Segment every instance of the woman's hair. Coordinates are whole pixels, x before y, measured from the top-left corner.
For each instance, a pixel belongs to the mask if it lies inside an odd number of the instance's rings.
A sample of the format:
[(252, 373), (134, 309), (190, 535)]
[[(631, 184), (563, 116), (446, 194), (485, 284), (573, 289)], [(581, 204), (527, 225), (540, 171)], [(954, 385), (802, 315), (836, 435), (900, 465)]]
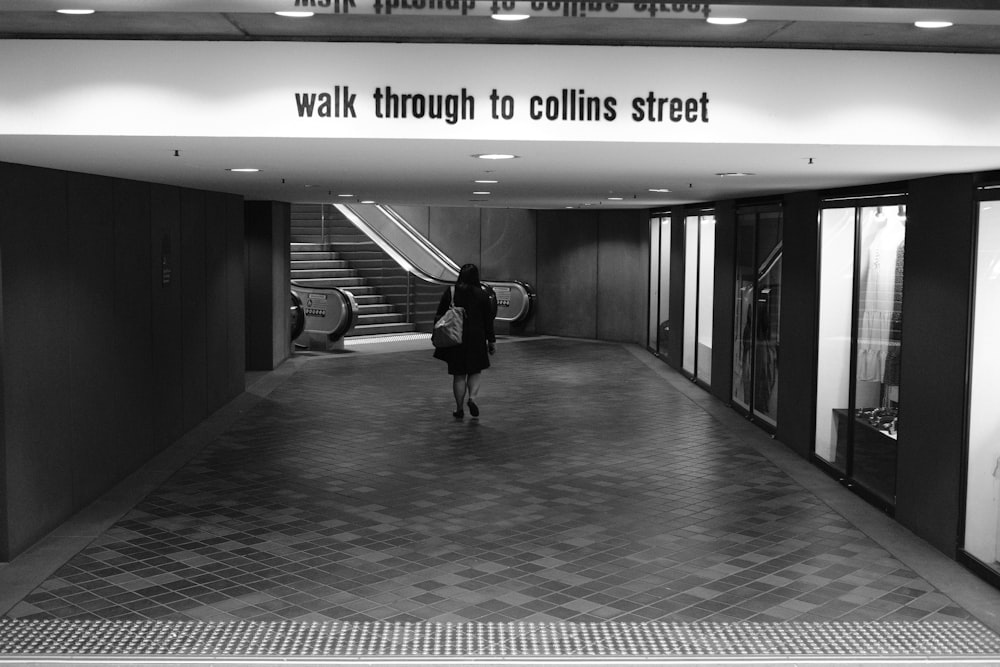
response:
[(462, 266), (458, 275), (456, 282), (456, 286), (477, 287), (480, 285), (480, 280), (478, 267), (474, 264), (469, 263)]

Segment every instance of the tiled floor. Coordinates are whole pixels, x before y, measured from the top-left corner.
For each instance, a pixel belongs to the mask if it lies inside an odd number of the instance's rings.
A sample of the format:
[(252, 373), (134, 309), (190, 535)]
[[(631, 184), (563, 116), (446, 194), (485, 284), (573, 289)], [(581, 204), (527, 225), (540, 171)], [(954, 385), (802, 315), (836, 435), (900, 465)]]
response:
[(449, 377), (423, 341), (394, 350), (300, 355), (185, 464), (85, 547), (3, 610), (7, 619), (492, 623), (730, 623), (975, 622), (997, 632), (1000, 594), (897, 527), (639, 348), (584, 341), (543, 338), (503, 342), (483, 382), (480, 419), (453, 420)]

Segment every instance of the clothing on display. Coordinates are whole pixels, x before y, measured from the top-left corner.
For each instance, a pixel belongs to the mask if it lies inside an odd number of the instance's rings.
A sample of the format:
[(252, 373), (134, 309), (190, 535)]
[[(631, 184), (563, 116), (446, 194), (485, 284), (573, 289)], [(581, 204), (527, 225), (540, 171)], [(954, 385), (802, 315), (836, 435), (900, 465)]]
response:
[[(901, 329), (902, 276), (905, 227), (903, 213), (892, 213), (885, 216), (885, 224), (877, 233), (870, 247), (868, 269), (863, 296), (858, 343), (858, 380), (898, 385), (898, 360)], [(887, 361), (891, 355), (890, 376), (886, 378)]]

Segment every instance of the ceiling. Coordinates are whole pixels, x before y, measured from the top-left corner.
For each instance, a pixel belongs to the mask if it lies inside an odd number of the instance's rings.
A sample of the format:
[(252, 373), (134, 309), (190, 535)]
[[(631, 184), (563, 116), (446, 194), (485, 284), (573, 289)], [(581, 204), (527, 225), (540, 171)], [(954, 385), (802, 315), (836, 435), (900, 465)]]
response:
[[(650, 207), (883, 182), (935, 174), (1000, 169), (1000, 151), (992, 147), (669, 144), (532, 141), (505, 143), (503, 149), (526, 159), (470, 165), (469, 155), (482, 152), (483, 142), (448, 140), (288, 139), (41, 136), (0, 135), (0, 160), (241, 194), (247, 198), (289, 201), (337, 201), (338, 193), (395, 204), (527, 208), (604, 207)], [(0, 39), (77, 39), (544, 44), (836, 49), (1000, 54), (1000, 11), (995, 0), (859, 0), (752, 3), (734, 0), (725, 3), (505, 2), (501, 9), (531, 14), (530, 20), (512, 23), (491, 20), (490, 0), (142, 0), (0, 0)], [(282, 174), (281, 180), (248, 173), (239, 179), (217, 166), (258, 162), (266, 155), (266, 174)], [(750, 20), (738, 26), (711, 26), (703, 20), (705, 5), (713, 16), (740, 15)], [(295, 9), (295, 4), (315, 5), (312, 18), (277, 17), (273, 11)], [(956, 24), (943, 30), (923, 30), (912, 25), (918, 19), (948, 19)], [(473, 195), (472, 176), (501, 181), (485, 195)], [(87, 16), (62, 16), (55, 9), (84, 6), (98, 10)], [(750, 172), (752, 177), (718, 177), (728, 172)]]

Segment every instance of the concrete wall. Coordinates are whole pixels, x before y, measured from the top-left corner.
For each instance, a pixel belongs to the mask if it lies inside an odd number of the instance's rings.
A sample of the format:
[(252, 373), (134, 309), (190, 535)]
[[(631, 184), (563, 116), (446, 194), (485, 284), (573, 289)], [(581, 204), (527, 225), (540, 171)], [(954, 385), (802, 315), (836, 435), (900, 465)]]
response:
[(537, 230), (537, 284), (538, 301), (536, 326), (538, 333), (636, 343), (645, 343), (648, 305), (649, 240), (648, 235), (648, 212), (625, 210), (593, 211), (539, 211)]
[(484, 280), (519, 280), (533, 286), (537, 295), (535, 315), (523, 326), (508, 331), (502, 323), (498, 325), (498, 333), (527, 334), (533, 333), (640, 343), (645, 342), (649, 250), (648, 212), (631, 210), (584, 211), (576, 210), (538, 211), (468, 208), (393, 207), (419, 232), (459, 264), (476, 263)]
[(244, 389), (244, 264), (242, 199), (234, 196), (0, 163), (0, 295), (2, 399), (0, 560), (10, 560)]

